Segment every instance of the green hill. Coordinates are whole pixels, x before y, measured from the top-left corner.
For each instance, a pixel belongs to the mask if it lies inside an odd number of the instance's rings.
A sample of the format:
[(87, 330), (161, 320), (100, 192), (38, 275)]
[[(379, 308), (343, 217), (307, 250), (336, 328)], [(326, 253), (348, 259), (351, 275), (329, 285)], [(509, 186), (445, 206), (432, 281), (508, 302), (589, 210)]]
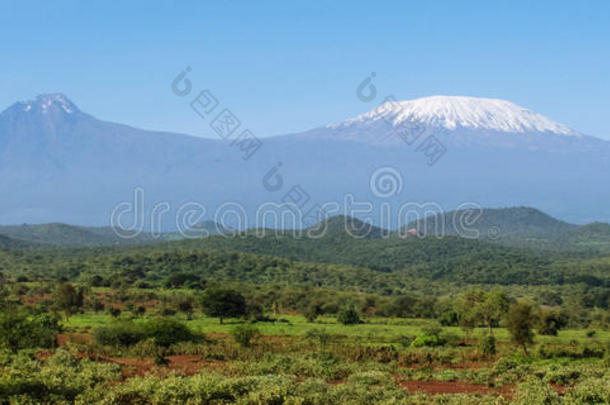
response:
[(51, 224), (31, 225), (26, 224), (14, 226), (0, 226), (0, 234), (7, 236), (13, 239), (36, 243), (59, 246), (104, 246), (153, 242), (154, 240), (151, 235), (145, 234), (133, 239), (123, 239), (117, 236), (110, 227), (101, 228), (73, 226), (59, 223), (49, 223)]
[(410, 236), (409, 231), (425, 236), (459, 236), (484, 240), (514, 247), (532, 248), (539, 250), (572, 251), (580, 251), (584, 250), (602, 252), (610, 251), (610, 225), (603, 223), (595, 223), (579, 226), (556, 219), (534, 208), (526, 207), (514, 207), (497, 209), (485, 209), (481, 211), (467, 210), (452, 211), (442, 215), (430, 216), (409, 224), (401, 230), (400, 235)]
[(511, 208), (472, 210), (465, 210), (451, 211), (442, 215), (430, 216), (408, 224), (407, 229), (416, 229), (421, 234), (427, 236), (458, 236), (492, 240), (550, 240), (575, 228), (577, 226), (556, 219), (534, 208), (526, 207), (513, 207)]
[(41, 247), (41, 245), (34, 243), (20, 240), (16, 239), (10, 238), (4, 235), (0, 235), (0, 248), (7, 249), (26, 249), (38, 247)]
[(39, 244), (58, 246), (75, 247), (116, 246), (152, 243), (190, 238), (197, 238), (217, 234), (225, 230), (211, 221), (206, 221), (193, 227), (182, 234), (177, 232), (165, 233), (155, 237), (151, 233), (143, 232), (133, 238), (120, 238), (111, 227), (89, 227), (75, 226), (59, 223), (54, 223), (35, 225), (28, 224), (11, 226), (0, 226), (0, 235), (4, 235), (12, 239)]

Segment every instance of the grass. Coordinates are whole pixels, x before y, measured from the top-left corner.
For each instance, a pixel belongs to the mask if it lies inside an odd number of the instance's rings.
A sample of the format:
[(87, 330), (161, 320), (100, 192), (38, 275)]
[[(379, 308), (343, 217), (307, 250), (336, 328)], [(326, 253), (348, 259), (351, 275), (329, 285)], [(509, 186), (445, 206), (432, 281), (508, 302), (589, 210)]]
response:
[[(422, 333), (422, 328), (436, 324), (434, 320), (390, 318), (369, 318), (364, 324), (347, 326), (337, 323), (334, 317), (327, 316), (321, 317), (313, 323), (308, 322), (304, 317), (295, 315), (285, 315), (278, 317), (289, 322), (258, 322), (257, 327), (263, 335), (278, 336), (300, 336), (312, 329), (322, 330), (333, 335), (342, 335), (352, 338), (359, 338), (371, 343), (385, 343), (392, 342), (403, 336), (414, 337)], [(555, 343), (568, 344), (572, 342), (583, 343), (597, 341), (610, 343), (610, 331), (597, 330), (594, 338), (586, 337), (587, 330), (583, 329), (576, 330), (561, 330), (557, 337), (536, 335), (536, 343)], [(206, 317), (200, 314), (195, 314), (194, 319), (185, 321), (190, 328), (196, 331), (207, 333), (230, 334), (237, 324), (244, 322), (236, 319), (229, 319), (220, 324), (218, 319)], [(105, 314), (84, 313), (73, 316), (64, 324), (67, 328), (80, 330), (108, 325), (114, 319), (110, 316)], [(493, 331), (498, 342), (510, 342), (510, 336), (507, 330), (503, 328), (497, 328)], [(487, 328), (475, 328), (470, 334), (469, 339), (473, 341), (488, 332)], [(464, 340), (465, 334), (459, 327), (443, 327), (444, 332), (452, 333)]]

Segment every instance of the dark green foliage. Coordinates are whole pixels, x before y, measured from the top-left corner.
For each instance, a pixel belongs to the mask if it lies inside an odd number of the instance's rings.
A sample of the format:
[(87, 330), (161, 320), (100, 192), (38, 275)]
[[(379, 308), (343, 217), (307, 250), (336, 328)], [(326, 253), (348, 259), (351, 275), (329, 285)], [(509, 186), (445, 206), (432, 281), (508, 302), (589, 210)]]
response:
[(232, 330), (232, 334), (234, 338), (237, 343), (244, 347), (251, 347), (252, 339), (256, 336), (260, 334), (259, 330), (254, 325), (250, 324), (241, 324), (236, 327)]
[(181, 287), (195, 289), (201, 288), (202, 284), (202, 281), (200, 276), (192, 272), (177, 272), (171, 274), (167, 279), (165, 283), (167, 287), (172, 288), (179, 288)]
[(159, 353), (155, 355), (154, 360), (154, 364), (158, 366), (166, 366), (170, 363), (169, 362), (162, 354)]
[(568, 320), (566, 314), (559, 311), (553, 310), (542, 310), (538, 316), (538, 324), (537, 330), (538, 334), (542, 335), (557, 336), (558, 331), (566, 326), (567, 326)]
[[(585, 305), (606, 308), (610, 302), (610, 295), (605, 287), (610, 286), (610, 277), (607, 271), (609, 259), (581, 253), (571, 255), (555, 253), (542, 255), (526, 249), (509, 248), (477, 240), (462, 239), (457, 237), (400, 239), (396, 237), (355, 239), (345, 233), (335, 232), (319, 239), (299, 238), (284, 234), (257, 237), (249, 232), (243, 237), (232, 238), (218, 237), (125, 247), (62, 249), (18, 252), (12, 251), (0, 251), (0, 267), (57, 278), (62, 277), (73, 280), (82, 275), (89, 278), (99, 274), (104, 274), (103, 284), (110, 283), (112, 288), (166, 284), (170, 286), (199, 288), (207, 278), (219, 281), (235, 281), (259, 284), (272, 282), (347, 290), (357, 289), (361, 291), (387, 295), (402, 293), (416, 278), (443, 282), (517, 284), (585, 284), (596, 287)], [(415, 316), (430, 316), (424, 312), (432, 307), (418, 304), (402, 306)]]
[(94, 335), (97, 342), (103, 345), (116, 346), (128, 346), (133, 345), (146, 338), (141, 326), (137, 325), (131, 321), (118, 321), (108, 326), (94, 329)]
[(98, 328), (94, 330), (94, 335), (97, 342), (103, 345), (116, 346), (130, 346), (146, 339), (152, 339), (157, 345), (166, 347), (176, 343), (197, 340), (197, 336), (190, 331), (187, 326), (180, 322), (169, 318), (160, 318), (144, 322), (122, 321), (115, 322), (109, 326)]
[(248, 319), (255, 321), (259, 321), (270, 320), (270, 319), (265, 317), (264, 312), (264, 308), (260, 303), (254, 302), (247, 302), (246, 306), (245, 315)]
[(178, 342), (194, 341), (196, 337), (185, 324), (170, 318), (160, 318), (158, 319), (153, 319), (143, 323), (142, 322), (141, 329), (146, 338), (152, 338), (156, 344), (166, 347)]
[(159, 314), (163, 316), (172, 316), (176, 314), (176, 310), (172, 308), (168, 307), (164, 307), (160, 309)]
[(115, 318), (116, 318), (121, 314), (121, 310), (120, 309), (115, 307), (109, 306), (107, 309), (108, 314)]
[(194, 300), (191, 295), (181, 294), (174, 299), (174, 303), (177, 309), (181, 312), (186, 314), (189, 320), (194, 310)]
[(483, 337), (479, 345), (482, 353), (485, 357), (491, 357), (495, 355), (496, 353), (496, 340), (494, 336), (488, 335), (484, 337)]
[(443, 326), (458, 326), (459, 322), (459, 316), (457, 312), (452, 310), (446, 310), (439, 315), (438, 318), (439, 323)]
[(235, 317), (240, 317), (246, 315), (246, 302), (244, 297), (238, 292), (231, 289), (216, 287), (211, 287), (206, 289), (201, 300), (201, 304), (206, 315), (219, 318), (221, 324), (224, 318)]
[(78, 312), (83, 305), (84, 299), (83, 291), (81, 287), (76, 288), (70, 283), (62, 282), (57, 285), (53, 295), (53, 300), (55, 307), (59, 310), (64, 312), (66, 318)]
[(0, 346), (16, 353), (19, 349), (32, 348), (51, 348), (56, 346), (56, 336), (61, 330), (57, 319), (50, 314), (31, 315), (24, 312), (19, 312), (7, 310), (0, 313)]
[(324, 312), (322, 306), (318, 303), (311, 302), (308, 306), (307, 306), (303, 312), (303, 316), (310, 322), (314, 322), (318, 316), (322, 315)]
[(344, 309), (338, 313), (337, 321), (344, 325), (353, 325), (363, 323), (357, 311), (352, 308)]
[(532, 329), (535, 322), (535, 316), (533, 313), (533, 309), (531, 305), (527, 303), (514, 303), (509, 309), (506, 319), (506, 326), (510, 333), (513, 341), (522, 347), (525, 354), (527, 357), (527, 344), (532, 343), (534, 335)]

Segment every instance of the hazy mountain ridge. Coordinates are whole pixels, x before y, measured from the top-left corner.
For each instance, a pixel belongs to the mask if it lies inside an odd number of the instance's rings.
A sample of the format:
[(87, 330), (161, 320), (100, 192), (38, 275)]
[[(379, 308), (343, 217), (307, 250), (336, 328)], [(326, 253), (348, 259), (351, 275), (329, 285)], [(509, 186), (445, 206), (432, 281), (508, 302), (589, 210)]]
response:
[(89, 247), (120, 246), (140, 244), (160, 243), (166, 241), (205, 237), (228, 231), (221, 226), (209, 221), (205, 221), (186, 230), (182, 233), (176, 232), (170, 232), (157, 235), (146, 232), (142, 232), (129, 238), (122, 237), (125, 231), (117, 232), (110, 227), (88, 227), (76, 226), (59, 223), (42, 224), (36, 225), (28, 224), (9, 226), (0, 226), (0, 236), (9, 239), (13, 242), (19, 242), (24, 246), (35, 245), (74, 247)]
[[(432, 134), (445, 144), (448, 152), (431, 168), (426, 157), (418, 148), (418, 143), (409, 146), (396, 134), (396, 130), (384, 118), (340, 127), (323, 127), (295, 135), (262, 138), (263, 146), (251, 159), (245, 161), (239, 150), (228, 141), (141, 130), (98, 120), (82, 111), (64, 95), (44, 95), (33, 101), (15, 104), (0, 114), (0, 191), (4, 195), (0, 205), (0, 224), (57, 222), (101, 226), (107, 225), (113, 208), (124, 202), (133, 202), (135, 189), (144, 189), (147, 211), (158, 202), (169, 202), (173, 211), (164, 218), (164, 231), (171, 232), (176, 225), (175, 213), (183, 203), (193, 201), (205, 205), (210, 220), (215, 209), (226, 201), (238, 202), (250, 216), (264, 202), (280, 202), (292, 186), (299, 185), (307, 192), (309, 204), (333, 201), (341, 203), (348, 192), (360, 201), (371, 201), (377, 209), (380, 200), (371, 192), (369, 178), (378, 167), (392, 167), (403, 176), (406, 187), (402, 194), (388, 200), (394, 207), (405, 201), (432, 201), (450, 210), (467, 201), (483, 206), (506, 206), (531, 205), (570, 221), (581, 223), (610, 219), (606, 206), (610, 191), (601, 186), (610, 167), (610, 142), (587, 136), (574, 134), (559, 124), (546, 122), (533, 113), (500, 123), (502, 108), (488, 119), (487, 127), (480, 122), (487, 115), (466, 102), (457, 120), (449, 111), (427, 123), (421, 139)], [(284, 186), (280, 191), (268, 191), (262, 180), (279, 161)], [(520, 123), (522, 132), (501, 132), (496, 129)], [(554, 129), (559, 132), (526, 132), (527, 128)], [(524, 121), (529, 115), (534, 117), (532, 122)], [(463, 109), (474, 114), (470, 119)]]

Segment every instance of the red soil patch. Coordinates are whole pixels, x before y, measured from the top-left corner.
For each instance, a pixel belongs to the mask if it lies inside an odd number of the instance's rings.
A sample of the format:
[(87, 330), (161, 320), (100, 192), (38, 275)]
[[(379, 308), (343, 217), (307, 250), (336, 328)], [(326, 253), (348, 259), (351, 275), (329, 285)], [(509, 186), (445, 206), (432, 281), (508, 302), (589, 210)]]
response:
[(51, 294), (47, 293), (43, 293), (45, 294), (39, 294), (32, 296), (21, 296), (20, 299), (23, 304), (29, 306), (35, 306), (39, 303), (44, 300), (50, 300), (51, 298)]
[(93, 334), (57, 334), (57, 343), (59, 347), (64, 347), (68, 341), (79, 343), (87, 343), (93, 341)]

